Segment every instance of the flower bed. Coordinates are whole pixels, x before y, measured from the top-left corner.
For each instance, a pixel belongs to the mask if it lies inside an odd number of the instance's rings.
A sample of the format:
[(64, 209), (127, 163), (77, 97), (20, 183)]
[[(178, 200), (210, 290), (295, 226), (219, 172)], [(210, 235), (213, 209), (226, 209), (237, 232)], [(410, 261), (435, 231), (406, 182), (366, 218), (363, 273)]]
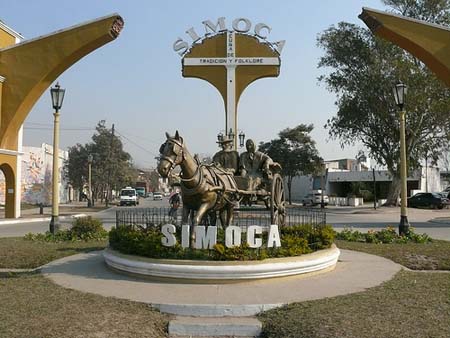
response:
[[(310, 225), (298, 225), (300, 226), (280, 227), (281, 247), (277, 248), (268, 248), (265, 246), (255, 249), (249, 247), (244, 240), (240, 246), (236, 246), (229, 248), (224, 245), (224, 231), (219, 229), (218, 236), (218, 243), (210, 250), (201, 250), (188, 248), (184, 248), (179, 244), (169, 247), (163, 246), (161, 240), (163, 236), (159, 227), (151, 227), (144, 229), (138, 227), (122, 226), (111, 230), (109, 235), (110, 247), (115, 250), (124, 254), (128, 254), (152, 258), (175, 259), (203, 260), (224, 261), (232, 261), (261, 260), (269, 258), (274, 258), (298, 256), (330, 247), (334, 240), (334, 232), (331, 226), (326, 226), (314, 227)], [(176, 236), (180, 244), (180, 229), (177, 229)], [(263, 233), (263, 237), (268, 235)]]

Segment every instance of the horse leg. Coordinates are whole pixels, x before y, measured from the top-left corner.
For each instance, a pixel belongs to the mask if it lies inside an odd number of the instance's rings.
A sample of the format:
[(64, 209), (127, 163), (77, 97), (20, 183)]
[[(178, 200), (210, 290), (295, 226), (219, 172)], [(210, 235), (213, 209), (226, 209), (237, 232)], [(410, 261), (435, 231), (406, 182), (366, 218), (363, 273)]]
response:
[(214, 226), (216, 226), (217, 220), (217, 216), (216, 211), (210, 211), (208, 214), (209, 221), (209, 225)]
[(190, 246), (191, 248), (195, 247), (195, 239), (196, 227), (200, 224), (203, 217), (207, 212), (209, 210), (213, 207), (214, 203), (205, 203), (200, 206), (194, 219), (194, 224), (191, 230), (190, 237)]
[(219, 212), (220, 221), (222, 228), (224, 228), (229, 225), (228, 223), (228, 219), (227, 210), (224, 208), (222, 208)]
[(234, 212), (234, 205), (231, 203), (230, 202), (227, 206), (226, 212), (227, 216), (227, 225), (225, 226), (230, 226), (233, 220)]
[(182, 223), (183, 225), (188, 224), (189, 219), (190, 209), (185, 205), (183, 206), (182, 217)]

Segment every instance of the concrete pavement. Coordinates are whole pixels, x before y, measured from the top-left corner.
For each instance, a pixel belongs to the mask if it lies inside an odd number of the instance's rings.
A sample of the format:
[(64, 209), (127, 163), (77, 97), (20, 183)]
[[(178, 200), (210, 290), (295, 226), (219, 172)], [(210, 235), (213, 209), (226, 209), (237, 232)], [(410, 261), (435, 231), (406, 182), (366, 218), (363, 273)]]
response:
[(215, 284), (182, 283), (178, 281), (143, 279), (118, 273), (106, 267), (101, 252), (81, 254), (63, 258), (48, 264), (42, 270), (43, 274), (59, 285), (76, 290), (147, 303), (171, 313), (187, 315), (186, 304), (193, 309), (191, 315), (198, 315), (205, 312), (208, 307), (214, 308), (217, 315), (222, 316), (227, 314), (232, 315), (239, 313), (246, 315), (252, 314), (244, 311), (246, 306), (257, 312), (263, 309), (280, 306), (289, 303), (337, 296), (366, 290), (392, 278), (402, 267), (394, 262), (381, 257), (353, 251), (342, 250), (341, 256), (335, 270), (309, 276), (297, 276), (256, 281), (246, 281), (237, 283)]
[(63, 287), (104, 296), (126, 299), (146, 303), (162, 312), (177, 315), (170, 320), (168, 329), (171, 336), (258, 336), (263, 325), (255, 318), (251, 317), (260, 312), (279, 307), (290, 303), (338, 296), (363, 291), (389, 280), (403, 267), (382, 257), (341, 249), (341, 256), (334, 270), (308, 275), (220, 284), (204, 284), (165, 279), (145, 279), (118, 273), (105, 265), (101, 252), (86, 253), (63, 258), (45, 265), (41, 270), (44, 276)]

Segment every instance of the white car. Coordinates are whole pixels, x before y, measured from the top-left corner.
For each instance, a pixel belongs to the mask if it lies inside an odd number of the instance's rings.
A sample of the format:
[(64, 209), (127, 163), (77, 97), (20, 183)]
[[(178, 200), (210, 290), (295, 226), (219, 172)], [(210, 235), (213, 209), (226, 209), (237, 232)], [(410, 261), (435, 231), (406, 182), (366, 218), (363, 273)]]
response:
[[(314, 191), (305, 196), (302, 200), (302, 204), (305, 206), (309, 205), (311, 206), (320, 205), (322, 202), (322, 192), (320, 191)], [(327, 195), (325, 193), (323, 196), (323, 202), (325, 206), (329, 204), (329, 199)]]
[(123, 189), (122, 189), (120, 193), (120, 206), (128, 205), (132, 205), (135, 206), (139, 204), (139, 198), (135, 189), (131, 187), (127, 187)]
[(162, 193), (156, 192), (154, 193), (153, 194), (153, 200), (162, 200), (163, 198), (163, 197)]

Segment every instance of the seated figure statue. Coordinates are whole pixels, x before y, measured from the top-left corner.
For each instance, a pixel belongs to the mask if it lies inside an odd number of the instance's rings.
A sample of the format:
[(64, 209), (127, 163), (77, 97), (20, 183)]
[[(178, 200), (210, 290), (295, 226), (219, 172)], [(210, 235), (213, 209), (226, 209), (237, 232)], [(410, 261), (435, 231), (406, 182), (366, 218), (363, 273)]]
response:
[(217, 142), (222, 146), (222, 150), (216, 153), (213, 157), (213, 163), (218, 164), (220, 167), (234, 175), (237, 174), (239, 167), (239, 155), (237, 151), (232, 150), (232, 146), (233, 140), (224, 136), (224, 139)]
[(262, 182), (262, 178), (272, 178), (272, 173), (270, 168), (273, 163), (272, 159), (267, 155), (261, 152), (256, 150), (255, 142), (249, 138), (246, 142), (246, 147), (247, 151), (241, 154), (240, 159), (240, 165), (241, 177), (249, 177), (249, 189), (254, 190), (258, 188)]

